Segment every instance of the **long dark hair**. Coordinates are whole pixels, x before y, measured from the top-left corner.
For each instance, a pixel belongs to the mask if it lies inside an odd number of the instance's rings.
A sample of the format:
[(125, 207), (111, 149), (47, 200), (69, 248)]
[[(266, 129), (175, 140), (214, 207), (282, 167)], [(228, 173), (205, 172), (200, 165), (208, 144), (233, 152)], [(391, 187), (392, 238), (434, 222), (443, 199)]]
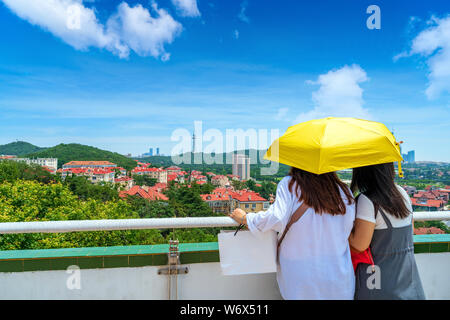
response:
[(359, 191), (365, 195), (376, 205), (380, 206), (385, 211), (397, 218), (406, 218), (411, 213), (406, 206), (404, 199), (394, 182), (395, 172), (393, 163), (383, 163), (385, 164), (380, 164), (356, 168), (353, 169), (351, 188), (353, 192)]
[[(298, 198), (304, 201), (308, 206), (313, 208), (318, 214), (326, 213), (334, 215), (344, 215), (346, 212), (346, 206), (341, 196), (340, 189), (342, 189), (347, 198), (349, 204), (353, 203), (354, 199), (348, 187), (337, 176), (335, 172), (325, 173), (320, 175), (312, 173), (293, 167), (291, 167), (289, 174), (292, 178), (289, 184), (289, 189), (292, 193), (295, 184), (295, 192)], [(299, 191), (301, 192), (299, 197)]]

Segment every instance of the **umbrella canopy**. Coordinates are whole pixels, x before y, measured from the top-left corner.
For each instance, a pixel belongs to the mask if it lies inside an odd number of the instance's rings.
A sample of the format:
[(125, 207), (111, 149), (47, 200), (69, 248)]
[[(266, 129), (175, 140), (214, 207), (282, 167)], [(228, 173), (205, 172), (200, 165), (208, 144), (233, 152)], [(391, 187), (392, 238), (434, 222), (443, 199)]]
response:
[(285, 164), (317, 174), (325, 173), (345, 169), (377, 164), (399, 161), (399, 175), (402, 176), (400, 164), (401, 158), (399, 146), (393, 135), (384, 124), (377, 122), (352, 118), (329, 117), (322, 119), (312, 120), (289, 127), (283, 136), (274, 141), (264, 156), (265, 159)]

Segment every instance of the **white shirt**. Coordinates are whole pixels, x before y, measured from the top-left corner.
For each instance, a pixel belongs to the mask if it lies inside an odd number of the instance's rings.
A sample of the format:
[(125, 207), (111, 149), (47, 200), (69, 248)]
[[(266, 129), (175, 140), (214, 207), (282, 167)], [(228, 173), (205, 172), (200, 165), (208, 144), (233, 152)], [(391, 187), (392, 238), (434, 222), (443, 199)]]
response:
[[(374, 206), (371, 200), (365, 195), (361, 194), (358, 198), (358, 202), (357, 209), (356, 218), (370, 222), (375, 223), (375, 229), (387, 229), (387, 225), (379, 211), (377, 215), (375, 220)], [(413, 215), (411, 214), (405, 218), (401, 219), (394, 216), (390, 214), (384, 210), (384, 212), (394, 228), (406, 226), (412, 223), (412, 219)], [(412, 214), (412, 208), (411, 201), (408, 195), (404, 189), (397, 185), (396, 186), (402, 195), (408, 209)]]
[[(345, 195), (341, 191), (341, 195), (346, 205), (346, 215), (316, 214), (313, 208), (308, 208), (302, 217), (290, 227), (280, 247), (277, 279), (282, 297), (286, 299), (354, 299), (355, 278), (351, 260), (348, 238), (352, 229), (355, 216), (354, 204), (348, 205)], [(290, 192), (288, 187), (291, 177), (285, 177), (278, 184), (275, 201), (267, 211), (247, 214), (247, 222), (249, 230), (255, 235), (270, 230), (278, 231), (280, 237), (293, 213), (301, 204), (293, 188), (293, 193)]]

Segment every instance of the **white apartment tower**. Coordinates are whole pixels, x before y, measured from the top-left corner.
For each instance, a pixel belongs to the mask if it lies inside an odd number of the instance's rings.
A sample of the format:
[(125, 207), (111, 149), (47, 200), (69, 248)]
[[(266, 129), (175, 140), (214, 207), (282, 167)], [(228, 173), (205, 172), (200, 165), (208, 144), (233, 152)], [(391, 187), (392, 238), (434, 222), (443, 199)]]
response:
[(233, 154), (232, 170), (232, 174), (240, 177), (240, 180), (249, 180), (250, 178), (250, 157), (247, 156), (243, 154)]

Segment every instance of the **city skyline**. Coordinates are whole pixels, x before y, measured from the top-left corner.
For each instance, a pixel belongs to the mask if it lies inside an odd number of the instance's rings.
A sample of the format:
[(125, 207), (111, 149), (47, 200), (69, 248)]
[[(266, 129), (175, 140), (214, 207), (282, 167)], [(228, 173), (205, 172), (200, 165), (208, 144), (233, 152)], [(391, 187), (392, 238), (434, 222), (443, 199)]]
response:
[[(332, 0), (314, 3), (254, 1), (185, 1), (192, 5), (183, 7), (169, 0), (143, 1), (132, 0), (56, 1), (61, 4), (52, 14), (42, 18), (37, 6), (44, 6), (47, 0), (35, 0), (31, 6), (23, 0), (0, 0), (2, 48), (0, 55), (0, 108), (3, 121), (0, 144), (21, 140), (42, 147), (49, 147), (62, 143), (80, 143), (120, 153), (137, 155), (159, 146), (161, 154), (170, 155), (173, 144), (171, 134), (180, 127), (192, 133), (193, 121), (203, 121), (204, 130), (213, 129), (224, 132), (228, 129), (278, 129), (281, 134), (296, 122), (328, 116), (355, 116), (383, 122), (403, 144), (404, 150), (415, 150), (416, 161), (450, 161), (448, 144), (450, 107), (450, 46), (450, 3), (446, 1), (411, 2), (407, 1), (378, 1), (381, 17), (381, 30), (367, 28), (369, 1), (349, 1), (345, 7)], [(79, 5), (84, 15), (80, 26), (67, 30), (57, 22), (68, 13), (64, 4)], [(145, 28), (149, 34), (142, 34), (124, 27), (126, 16)]]

